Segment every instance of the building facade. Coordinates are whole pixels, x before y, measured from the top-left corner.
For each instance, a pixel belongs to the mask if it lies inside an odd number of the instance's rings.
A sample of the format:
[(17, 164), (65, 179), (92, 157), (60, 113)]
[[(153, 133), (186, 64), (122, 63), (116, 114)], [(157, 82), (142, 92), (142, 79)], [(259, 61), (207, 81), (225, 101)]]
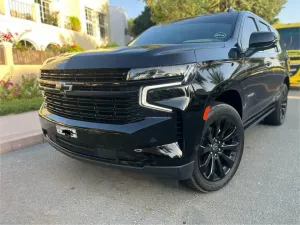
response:
[[(30, 30), (30, 32), (26, 32), (21, 38), (22, 44), (37, 50), (44, 50), (48, 48), (52, 45), (58, 45), (78, 43), (82, 48), (86, 50), (95, 48), (110, 41), (109, 0), (0, 0), (0, 32), (8, 32), (21, 34), (26, 30)], [(82, 28), (77, 31), (72, 30), (71, 21), (75, 16), (80, 22)]]
[(116, 43), (122, 46), (126, 45), (130, 40), (130, 36), (128, 34), (128, 18), (126, 13), (123, 7), (117, 6), (111, 6), (109, 11), (110, 13), (110, 17), (111, 37), (111, 41)]

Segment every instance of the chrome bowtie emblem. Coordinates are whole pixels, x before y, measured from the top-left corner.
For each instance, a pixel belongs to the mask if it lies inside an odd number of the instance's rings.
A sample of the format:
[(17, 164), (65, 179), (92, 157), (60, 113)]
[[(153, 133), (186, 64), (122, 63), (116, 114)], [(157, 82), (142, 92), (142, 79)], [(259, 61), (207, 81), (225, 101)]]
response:
[(55, 88), (55, 89), (60, 91), (64, 93), (66, 93), (68, 91), (72, 91), (72, 89), (73, 85), (70, 85), (63, 82), (58, 82), (60, 83), (56, 83)]

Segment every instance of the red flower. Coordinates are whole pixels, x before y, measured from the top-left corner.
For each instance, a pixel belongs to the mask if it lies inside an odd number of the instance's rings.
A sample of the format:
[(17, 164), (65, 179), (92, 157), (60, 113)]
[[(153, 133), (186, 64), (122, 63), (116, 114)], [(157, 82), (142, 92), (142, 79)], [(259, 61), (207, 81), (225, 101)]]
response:
[(13, 83), (11, 82), (6, 83), (10, 86), (13, 86)]
[(11, 92), (15, 95), (18, 95), (19, 94), (18, 91)]
[(13, 33), (17, 36), (18, 36), (18, 33), (17, 32)]

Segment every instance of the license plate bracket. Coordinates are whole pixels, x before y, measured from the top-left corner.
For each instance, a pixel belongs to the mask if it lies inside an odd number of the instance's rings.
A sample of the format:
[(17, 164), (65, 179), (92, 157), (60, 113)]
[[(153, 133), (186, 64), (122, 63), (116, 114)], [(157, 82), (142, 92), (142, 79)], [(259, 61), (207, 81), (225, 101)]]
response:
[(59, 134), (73, 138), (77, 138), (77, 133), (76, 129), (72, 128), (65, 127), (58, 125), (56, 125), (56, 129), (58, 134)]

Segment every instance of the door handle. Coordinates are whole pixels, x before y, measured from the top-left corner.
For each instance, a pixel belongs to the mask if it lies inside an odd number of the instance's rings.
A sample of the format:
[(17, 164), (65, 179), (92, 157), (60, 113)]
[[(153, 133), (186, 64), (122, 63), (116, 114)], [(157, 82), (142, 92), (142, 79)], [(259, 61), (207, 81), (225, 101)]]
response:
[(266, 65), (264, 66), (270, 67), (272, 64), (272, 62), (268, 61), (267, 60), (264, 64)]

